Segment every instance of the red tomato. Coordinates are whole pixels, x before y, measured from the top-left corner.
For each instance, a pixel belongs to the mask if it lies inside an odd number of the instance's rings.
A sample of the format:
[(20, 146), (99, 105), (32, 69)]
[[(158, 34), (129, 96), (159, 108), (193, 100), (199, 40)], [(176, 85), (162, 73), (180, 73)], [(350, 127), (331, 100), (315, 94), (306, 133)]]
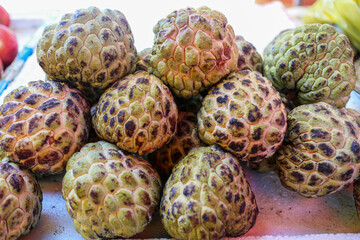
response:
[(10, 23), (10, 17), (8, 12), (0, 5), (0, 24), (2, 24), (9, 27)]
[(2, 61), (5, 68), (12, 63), (12, 62), (15, 58), (18, 52), (18, 44), (16, 36), (14, 32), (9, 28), (3, 25), (0, 25), (0, 58)]

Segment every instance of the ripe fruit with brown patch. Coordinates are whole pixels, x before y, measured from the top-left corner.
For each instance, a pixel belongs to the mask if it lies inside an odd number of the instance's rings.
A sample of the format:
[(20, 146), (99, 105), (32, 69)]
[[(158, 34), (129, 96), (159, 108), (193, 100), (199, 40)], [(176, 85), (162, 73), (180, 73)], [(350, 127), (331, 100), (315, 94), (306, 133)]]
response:
[(359, 176), (360, 158), (360, 126), (352, 115), (325, 102), (298, 106), (291, 111), (288, 116), (288, 128), (286, 137), (287, 141), (282, 146), (277, 153), (276, 170), (283, 185), (287, 188), (296, 192), (305, 197), (315, 197), (322, 196), (334, 193), (346, 188)]
[(157, 206), (160, 200), (161, 192), (161, 183), (159, 175), (151, 166), (148, 162), (141, 158), (121, 150), (114, 145), (103, 141), (86, 144), (81, 150), (73, 155), (69, 161), (67, 167), (67, 171), (63, 179), (62, 191), (68, 212), (72, 218), (76, 231), (82, 235), (85, 239), (95, 239), (128, 238), (144, 230), (151, 220)]
[(176, 96), (183, 98), (190, 98), (197, 95), (201, 92), (206, 90), (219, 81), (228, 74), (236, 70), (238, 57), (238, 48), (234, 41), (235, 36), (233, 29), (227, 20), (224, 14), (204, 6), (197, 9), (191, 8), (187, 8), (174, 11), (165, 18), (161, 19), (153, 28), (155, 35), (152, 56), (150, 62), (155, 74), (168, 86), (169, 86)]
[(279, 95), (272, 86), (270, 81), (257, 72), (252, 72), (248, 70), (244, 70), (236, 73), (231, 73), (218, 84), (212, 88), (202, 102), (202, 107), (198, 114), (198, 127), (200, 139), (208, 145), (217, 144), (238, 157), (240, 161), (259, 162), (272, 156), (282, 143), (286, 130), (286, 111)]
[(11, 239), (17, 239), (24, 235), (28, 234), (37, 224), (39, 221), (42, 210), (42, 200), (43, 198), (40, 186), (35, 176), (27, 170), (21, 169), (17, 164), (9, 162), (7, 159), (3, 159), (0, 163), (0, 239), (10, 240)]
[(246, 179), (243, 171), (237, 159), (229, 153), (222, 150), (219, 146), (213, 145), (213, 146), (193, 148), (175, 167), (164, 188), (160, 208), (161, 220), (167, 232), (173, 237), (177, 239), (219, 239), (225, 237), (236, 237), (244, 234), (250, 230), (255, 224), (258, 213), (258, 209), (255, 197)]
[(37, 45), (37, 60), (41, 67), (50, 78), (55, 81), (64, 82), (79, 89), (89, 101), (96, 102), (100, 96), (109, 86), (120, 78), (131, 72), (135, 67), (137, 55), (132, 32), (130, 27), (123, 13), (117, 10), (113, 10), (107, 9), (101, 10), (95, 7), (88, 7), (90, 8), (77, 10), (73, 13), (63, 15), (60, 22), (49, 26), (45, 29), (42, 36)]
[(9, 160), (15, 162), (19, 163), (22, 168), (30, 169), (35, 173), (41, 175), (58, 174), (64, 171), (68, 159), (88, 141), (90, 118), (89, 120), (90, 112), (89, 105), (78, 90), (70, 88), (64, 84), (55, 82), (34, 81), (29, 83), (28, 86), (19, 87), (8, 94), (4, 99), (3, 103), (0, 107), (0, 151), (5, 153)]
[(141, 155), (144, 155), (152, 152), (168, 143), (175, 134), (177, 127), (178, 111), (172, 95), (169, 89), (165, 86), (161, 80), (145, 71), (138, 71), (119, 80), (102, 95), (97, 105), (92, 108), (92, 120), (93, 126), (98, 136), (102, 139), (114, 143), (120, 148), (127, 151)]

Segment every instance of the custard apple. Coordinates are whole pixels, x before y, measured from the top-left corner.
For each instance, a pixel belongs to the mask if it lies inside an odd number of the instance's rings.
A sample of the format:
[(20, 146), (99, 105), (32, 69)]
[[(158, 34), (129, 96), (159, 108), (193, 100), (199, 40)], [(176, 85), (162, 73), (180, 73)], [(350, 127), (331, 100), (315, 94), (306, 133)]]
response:
[(166, 145), (154, 152), (149, 155), (148, 158), (152, 164), (158, 171), (162, 179), (166, 180), (171, 173), (171, 171), (175, 164), (186, 155), (193, 147), (205, 145), (200, 141), (198, 134), (197, 126), (197, 120), (196, 115), (191, 112), (179, 112), (179, 117), (177, 125), (177, 130), (176, 134), (172, 139), (170, 143)]
[(255, 224), (258, 213), (258, 209), (255, 197), (246, 179), (243, 171), (237, 159), (229, 153), (224, 151), (217, 145), (193, 148), (175, 167), (164, 188), (160, 208), (161, 220), (167, 232), (173, 237), (177, 239), (219, 239), (225, 237), (236, 237), (244, 234), (250, 230)]
[(141, 155), (144, 155), (152, 152), (168, 143), (175, 134), (177, 127), (178, 111), (172, 95), (169, 89), (165, 86), (161, 80), (145, 71), (138, 71), (119, 80), (102, 95), (97, 105), (91, 110), (93, 126), (98, 136), (102, 139), (117, 144), (118, 147), (124, 150)]
[(146, 48), (139, 52), (138, 53), (138, 59), (136, 63), (136, 71), (141, 71), (139, 70), (151, 72), (150, 61), (150, 60), (152, 56), (152, 48)]
[(17, 164), (7, 161), (7, 159), (3, 159), (0, 163), (0, 239), (5, 240), (15, 240), (29, 233), (38, 223), (41, 215), (42, 207), (42, 200), (43, 198), (40, 186), (35, 176), (30, 171), (21, 169)]
[(239, 56), (238, 60), (237, 69), (236, 71), (247, 70), (253, 71), (257, 71), (260, 73), (264, 72), (263, 71), (263, 61), (261, 55), (256, 49), (253, 44), (245, 40), (243, 36), (236, 35), (235, 38), (235, 42), (238, 47), (239, 51)]
[(208, 145), (217, 144), (234, 154), (242, 161), (259, 162), (266, 158), (271, 157), (281, 145), (286, 132), (286, 111), (279, 95), (268, 80), (259, 73), (255, 71), (244, 70), (236, 73), (231, 73), (218, 84), (212, 88), (204, 99), (200, 110), (198, 114), (198, 127), (200, 139)]
[(350, 96), (351, 91), (354, 89), (356, 76), (353, 64), (354, 53), (351, 47), (349, 40), (346, 35), (339, 33), (332, 25), (315, 23), (301, 26), (294, 29), (287, 29), (278, 34), (270, 44), (266, 48), (264, 52), (264, 76), (268, 78), (276, 89), (280, 92), (284, 93), (296, 106), (303, 104), (308, 104), (323, 101), (338, 107), (344, 107)]
[(89, 8), (76, 10), (75, 13), (69, 13), (62, 16), (60, 22), (47, 26), (44, 31), (38, 43), (36, 51), (38, 63), (48, 76), (55, 81), (65, 82), (77, 88), (92, 102), (96, 101), (101, 94), (115, 81), (129, 73), (135, 66), (137, 58), (137, 54), (131, 29), (123, 13), (117, 10), (106, 9), (102, 11), (94, 6)]
[(81, 150), (73, 155), (68, 163), (62, 185), (62, 191), (68, 212), (72, 218), (76, 231), (86, 239), (128, 238), (144, 230), (151, 220), (154, 212), (160, 200), (161, 190), (161, 182), (158, 173), (152, 168), (150, 164), (143, 159), (127, 153), (121, 150), (114, 145), (103, 141), (86, 144)]
[(191, 8), (187, 8), (174, 11), (165, 18), (162, 19), (154, 26), (153, 31), (155, 35), (150, 64), (154, 71), (154, 74), (163, 80), (165, 84), (171, 88), (175, 95), (184, 98), (190, 98), (197, 95), (219, 81), (228, 74), (236, 70), (238, 58), (238, 48), (234, 40), (235, 37), (233, 29), (223, 14), (217, 11), (204, 6), (197, 9)]
[(3, 103), (0, 107), (0, 151), (4, 152), (10, 161), (19, 163), (22, 168), (30, 169), (35, 173), (41, 175), (59, 174), (65, 169), (67, 161), (73, 153), (78, 151), (88, 141), (90, 122), (90, 107), (79, 91), (71, 88), (64, 84), (56, 82), (33, 81), (26, 86), (19, 87), (8, 94), (4, 99)]
[(286, 140), (277, 153), (276, 170), (282, 184), (287, 188), (296, 192), (305, 197), (316, 197), (334, 193), (348, 187), (359, 176), (360, 158), (360, 127), (352, 115), (325, 102), (298, 106), (291, 111), (288, 116), (288, 128), (286, 136)]

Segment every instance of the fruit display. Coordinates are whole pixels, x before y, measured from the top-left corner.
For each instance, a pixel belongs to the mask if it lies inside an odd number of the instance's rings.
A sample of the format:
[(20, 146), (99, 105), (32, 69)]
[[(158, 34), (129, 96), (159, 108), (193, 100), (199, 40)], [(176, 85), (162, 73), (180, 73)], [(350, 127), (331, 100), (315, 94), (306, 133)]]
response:
[(62, 16), (61, 21), (47, 27), (38, 43), (36, 52), (38, 62), (49, 78), (55, 81), (65, 82), (79, 89), (91, 101), (96, 101), (101, 94), (116, 81), (130, 72), (135, 67), (137, 58), (133, 35), (130, 27), (123, 13), (117, 10), (106, 9), (102, 11), (95, 7), (90, 7), (86, 9), (80, 9), (73, 13), (69, 13)]
[(161, 80), (145, 71), (140, 71), (122, 78), (104, 92), (97, 105), (91, 109), (93, 126), (98, 136), (102, 139), (115, 143), (120, 148), (127, 151), (144, 155), (152, 152), (168, 143), (175, 134), (177, 129), (178, 110), (173, 97), (169, 89), (163, 84)]
[(143, 231), (150, 221), (155, 210), (160, 200), (161, 184), (159, 175), (151, 166), (148, 162), (141, 158), (127, 153), (121, 150), (114, 145), (103, 141), (86, 144), (81, 150), (73, 155), (69, 161), (63, 181), (62, 193), (65, 200), (68, 212), (73, 219), (76, 231), (80, 233), (85, 239), (129, 238), (139, 232)]
[(200, 139), (208, 145), (217, 144), (238, 157), (240, 161), (260, 162), (265, 158), (271, 157), (280, 146), (285, 135), (286, 129), (286, 111), (279, 95), (268, 80), (259, 73), (245, 70), (235, 73), (231, 73), (218, 84), (212, 88), (203, 100), (202, 107), (198, 114), (198, 126)]
[(169, 86), (176, 96), (184, 98), (190, 98), (197, 95), (206, 90), (219, 81), (228, 74), (236, 70), (238, 57), (238, 48), (234, 40), (235, 38), (234, 31), (224, 14), (206, 7), (201, 7), (197, 9), (191, 8), (187, 8), (174, 11), (165, 18), (161, 19), (153, 28), (155, 35), (154, 44), (152, 49), (153, 55), (150, 60), (151, 67), (155, 70), (153, 73), (161, 79), (165, 84)]
[(235, 71), (248, 70), (253, 71), (257, 71), (260, 73), (264, 72), (263, 71), (263, 65), (262, 67), (263, 61), (261, 55), (256, 49), (253, 44), (245, 40), (243, 36), (236, 35), (235, 38), (235, 42), (237, 45), (239, 50), (239, 54), (237, 70)]
[(38, 224), (42, 210), (42, 201), (43, 197), (41, 188), (35, 176), (27, 170), (22, 170), (17, 164), (12, 163), (5, 159), (0, 162), (0, 239), (8, 240), (17, 239), (22, 236), (27, 234)]
[(29, 169), (35, 173), (41, 175), (59, 174), (65, 169), (67, 161), (75, 151), (76, 152), (87, 142), (89, 133), (89, 123), (90, 109), (88, 104), (78, 90), (70, 88), (66, 85), (52, 81), (46, 82), (40, 80), (31, 82), (26, 86), (17, 88), (9, 93), (5, 98), (0, 108), (0, 152), (4, 152), (9, 160), (15, 162), (19, 163), (22, 168)]
[(191, 112), (185, 112), (179, 111), (179, 116), (177, 124), (177, 130), (176, 135), (172, 138), (171, 142), (154, 152), (149, 155), (148, 158), (153, 166), (157, 169), (161, 177), (166, 180), (169, 176), (172, 169), (179, 160), (186, 156), (191, 149), (195, 147), (204, 145), (199, 138), (197, 126), (197, 120), (196, 115)]
[(355, 88), (355, 72), (353, 64), (354, 53), (347, 36), (338, 32), (334, 27), (328, 24), (320, 24), (314, 23), (283, 31), (277, 35), (264, 51), (264, 76), (268, 78), (276, 89), (283, 94), (296, 105), (307, 104), (324, 101), (338, 107), (344, 107), (350, 96), (351, 91)]
[(173, 237), (177, 239), (217, 239), (225, 237), (236, 237), (244, 234), (252, 228), (256, 221), (258, 213), (258, 209), (254, 195), (246, 179), (243, 171), (237, 159), (232, 155), (224, 151), (216, 145), (205, 147), (197, 147), (192, 149), (175, 167), (164, 188), (160, 208), (161, 219), (167, 232)]
[[(226, 15), (212, 7), (203, 6), (195, 8), (163, 9), (167, 16), (159, 11), (145, 11), (127, 15), (126, 5), (110, 10), (89, 6), (65, 14), (36, 34), (37, 48), (32, 60), (45, 79), (11, 85), (0, 107), (0, 159), (5, 159), (0, 162), (0, 240), (16, 239), (30, 232), (38, 222), (41, 227), (23, 239), (104, 239), (137, 238), (213, 239), (294, 233), (330, 232), (329, 225), (317, 229), (321, 219), (339, 232), (360, 232), (360, 225), (356, 226), (354, 202), (350, 214), (342, 210), (344, 203), (353, 197), (356, 209), (360, 213), (360, 113), (353, 101), (358, 66), (348, 37), (331, 25), (315, 23), (277, 31), (260, 47), (244, 39), (251, 39), (240, 27), (250, 26), (257, 34), (265, 39), (268, 32), (255, 28), (247, 22), (234, 20), (234, 15)], [(143, 26), (150, 22), (145, 13), (154, 17), (153, 28), (139, 29), (133, 21)], [(152, 42), (141, 41), (146, 29), (151, 34)], [(346, 230), (335, 228), (339, 223), (347, 226)], [(46, 200), (42, 212), (42, 191)], [(333, 214), (338, 210), (341, 220)], [(333, 195), (341, 200), (332, 202)], [(39, 222), (41, 212), (45, 217)]]
[(359, 178), (360, 156), (360, 127), (353, 115), (324, 102), (298, 106), (289, 113), (288, 120), (287, 141), (282, 145), (277, 154), (276, 169), (282, 184), (287, 188), (296, 192), (305, 197), (316, 197), (331, 194), (337, 192), (350, 186), (354, 179)]

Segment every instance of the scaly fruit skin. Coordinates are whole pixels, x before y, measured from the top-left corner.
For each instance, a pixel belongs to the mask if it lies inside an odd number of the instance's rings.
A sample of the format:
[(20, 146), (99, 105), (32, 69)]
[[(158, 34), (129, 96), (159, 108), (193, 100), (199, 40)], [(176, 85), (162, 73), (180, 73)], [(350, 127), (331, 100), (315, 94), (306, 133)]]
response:
[(23, 170), (16, 164), (4, 160), (0, 162), (0, 239), (7, 240), (15, 240), (29, 233), (38, 223), (41, 215), (42, 207), (42, 200), (43, 198), (41, 189), (34, 175), (27, 170)]
[(164, 188), (160, 208), (161, 219), (166, 230), (171, 236), (177, 239), (216, 239), (224, 237), (235, 237), (244, 234), (252, 228), (256, 221), (258, 213), (258, 209), (254, 195), (246, 179), (243, 171), (237, 159), (229, 153), (223, 151), (219, 146), (213, 145), (213, 146), (193, 148), (175, 167)]
[(135, 67), (137, 55), (133, 36), (129, 25), (124, 15), (119, 11), (106, 9), (102, 11), (95, 7), (88, 7), (90, 8), (76, 10), (74, 14), (70, 13), (64, 15), (59, 23), (48, 26), (44, 31), (42, 36), (37, 45), (37, 58), (38, 62), (47, 75), (55, 81), (66, 82), (70, 85), (79, 89), (90, 101), (94, 101), (114, 82), (127, 74)]
[(262, 74), (263, 70), (263, 61), (260, 53), (258, 53), (255, 47), (249, 42), (244, 39), (244, 37), (238, 35), (236, 36), (235, 37), (235, 42), (238, 47), (239, 51), (239, 56), (238, 60), (237, 69), (236, 71), (246, 70), (257, 71)]
[(262, 159), (270, 157), (280, 147), (286, 132), (286, 111), (279, 95), (273, 87), (268, 79), (262, 77), (260, 73), (245, 70), (235, 73), (231, 73), (218, 84), (212, 88), (204, 99), (200, 110), (198, 114), (198, 127), (200, 139), (208, 145), (217, 144), (236, 155), (242, 161), (260, 162)]
[(179, 117), (177, 125), (177, 131), (175, 136), (171, 139), (170, 143), (166, 145), (154, 152), (149, 155), (148, 157), (153, 166), (157, 169), (161, 177), (166, 181), (168, 177), (171, 173), (171, 171), (175, 164), (187, 154), (191, 149), (195, 147), (204, 145), (200, 140), (198, 135), (197, 124), (197, 119), (195, 114), (190, 112), (179, 112)]
[(147, 71), (151, 73), (152, 71), (150, 65), (150, 60), (152, 56), (152, 48), (146, 48), (139, 52), (138, 53), (138, 59), (136, 63), (136, 71)]
[(0, 108), (0, 151), (4, 151), (10, 161), (19, 163), (22, 168), (30, 169), (35, 173), (41, 175), (59, 174), (64, 170), (68, 159), (86, 143), (88, 139), (90, 123), (89, 119), (90, 113), (90, 109), (88, 104), (78, 90), (70, 88), (64, 84), (55, 82), (34, 81), (25, 86), (20, 87), (14, 90), (6, 96)]
[(277, 153), (276, 170), (283, 185), (287, 188), (296, 192), (305, 197), (316, 197), (334, 193), (346, 188), (359, 176), (360, 158), (360, 128), (354, 117), (348, 114), (344, 111), (324, 102), (319, 103), (299, 106), (292, 110), (288, 116), (287, 142), (284, 143)]
[(353, 199), (354, 197), (355, 206), (357, 213), (358, 218), (360, 218), (360, 179), (358, 179), (354, 181), (353, 188)]
[(155, 34), (152, 56), (150, 63), (154, 70), (154, 74), (163, 80), (165, 84), (171, 88), (175, 95), (184, 98), (190, 98), (197, 95), (219, 81), (228, 74), (236, 70), (238, 58), (238, 48), (234, 41), (235, 35), (232, 27), (228, 23), (226, 17), (221, 13), (206, 7), (201, 7), (196, 10), (193, 8), (187, 8), (172, 12), (166, 18), (162, 19), (154, 26), (153, 31)]
[(110, 142), (116, 143), (118, 147), (124, 150), (141, 155), (144, 155), (152, 152), (169, 142), (176, 132), (178, 115), (178, 111), (172, 95), (169, 89), (164, 85), (162, 81), (155, 76), (143, 71), (139, 71), (134, 74), (126, 76), (118, 81), (105, 92), (101, 97), (96, 107), (92, 109), (92, 121), (94, 129), (99, 137)]
[(62, 189), (63, 197), (66, 202), (67, 209), (70, 215), (74, 220), (75, 229), (79, 233), (86, 239), (128, 238), (144, 230), (152, 218), (152, 216), (160, 200), (161, 190), (161, 182), (158, 173), (152, 168), (150, 164), (143, 159), (127, 153), (121, 150), (114, 145), (100, 140), (99, 142), (86, 144), (81, 150), (73, 155), (69, 161), (63, 181)]
[(264, 76), (268, 78), (277, 90), (285, 94), (289, 94), (296, 105), (307, 104), (323, 101), (338, 107), (344, 107), (350, 96), (351, 91), (354, 89), (356, 77), (353, 62), (354, 54), (349, 41), (346, 35), (338, 33), (333, 26), (326, 24), (309, 24), (281, 32), (267, 47), (264, 52)]

